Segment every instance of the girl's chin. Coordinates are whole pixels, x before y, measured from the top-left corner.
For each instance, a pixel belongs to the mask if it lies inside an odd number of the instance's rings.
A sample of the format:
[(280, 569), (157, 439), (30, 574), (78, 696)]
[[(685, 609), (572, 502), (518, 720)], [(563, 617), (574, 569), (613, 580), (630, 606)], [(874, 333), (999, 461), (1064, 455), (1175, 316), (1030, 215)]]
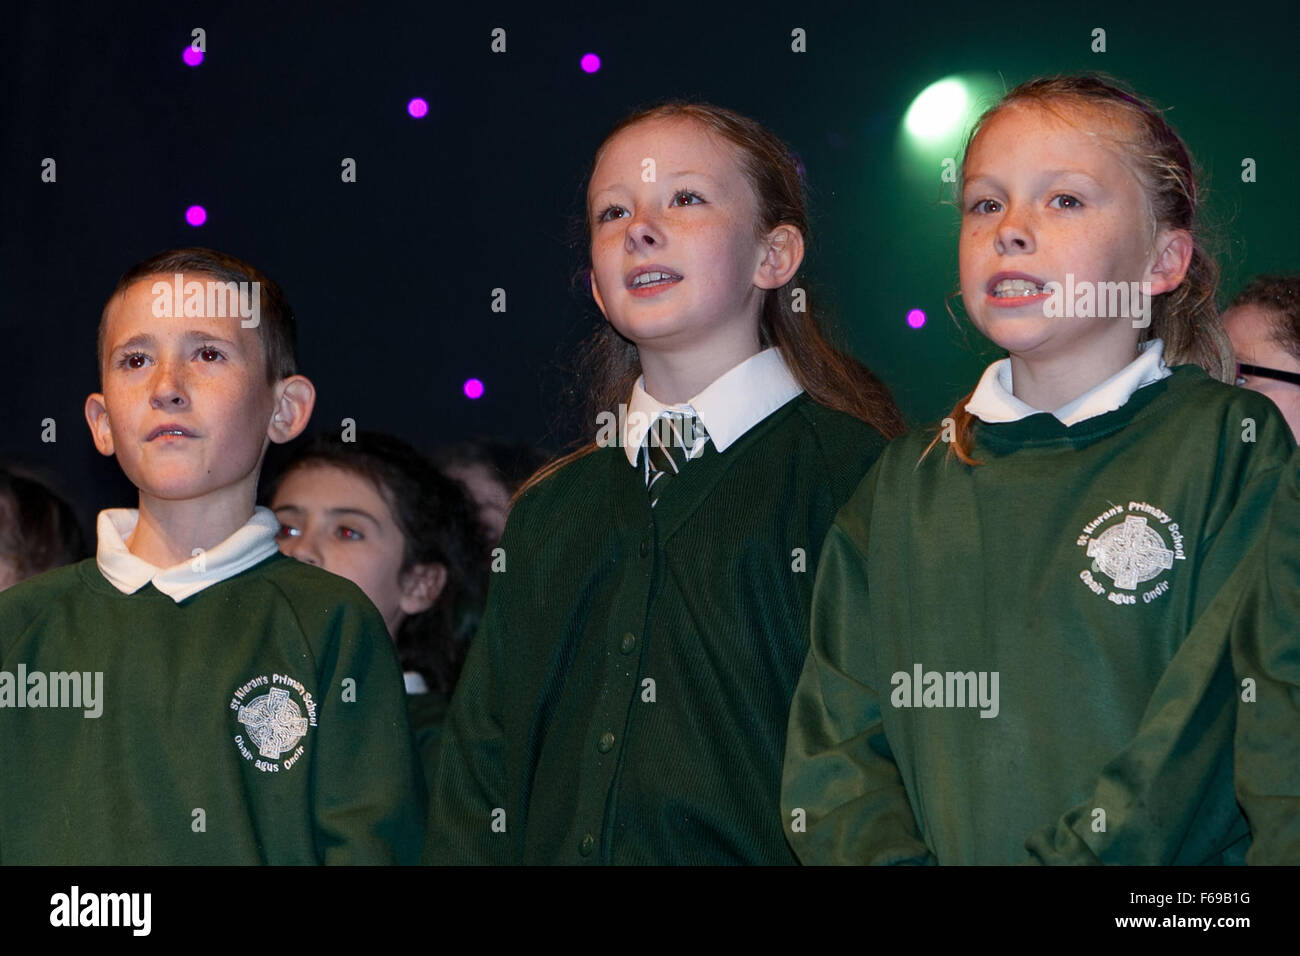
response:
[(1031, 351), (1043, 344), (1051, 338), (1053, 321), (1039, 316), (996, 316), (991, 320), (986, 319), (973, 321), (977, 328), (983, 335), (1003, 350), (1014, 353)]
[(624, 338), (641, 347), (648, 346), (653, 347), (654, 343), (675, 335), (689, 328), (689, 324), (677, 316), (666, 316), (658, 317), (644, 316), (632, 321), (618, 320), (610, 320), (610, 325)]

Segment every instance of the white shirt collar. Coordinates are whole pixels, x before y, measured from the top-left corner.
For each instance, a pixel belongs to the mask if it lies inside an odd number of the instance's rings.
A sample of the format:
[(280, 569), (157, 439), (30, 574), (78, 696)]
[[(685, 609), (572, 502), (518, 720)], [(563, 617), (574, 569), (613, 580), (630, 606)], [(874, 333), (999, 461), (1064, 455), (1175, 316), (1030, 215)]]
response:
[(407, 694), (418, 694), (429, 693), (429, 687), (423, 675), (418, 672), (410, 671), (403, 671), (403, 678), (405, 690)]
[(804, 391), (787, 367), (780, 349), (773, 347), (759, 352), (726, 372), (683, 405), (669, 406), (652, 397), (644, 388), (644, 376), (639, 377), (634, 387), (622, 436), (624, 449), (630, 465), (636, 466), (640, 448), (652, 423), (669, 410), (689, 410), (697, 416), (717, 450), (723, 452), (755, 425)]
[[(1140, 355), (1122, 370), (1051, 413), (1067, 427), (1122, 407), (1137, 390), (1173, 374), (1163, 360), (1163, 341), (1157, 337), (1142, 344)], [(1012, 391), (1012, 371), (1009, 357), (991, 364), (983, 374), (965, 409), (986, 423), (1010, 423), (1041, 412), (1016, 397)]]
[(98, 543), (96, 561), (102, 575), (122, 593), (133, 594), (149, 583), (178, 603), (211, 585), (231, 577), (261, 562), (278, 550), (275, 539), (281, 524), (269, 509), (259, 506), (246, 524), (220, 543), (191, 560), (166, 568), (158, 568), (130, 552), (125, 543), (139, 521), (139, 509), (119, 508), (100, 511), (97, 521)]

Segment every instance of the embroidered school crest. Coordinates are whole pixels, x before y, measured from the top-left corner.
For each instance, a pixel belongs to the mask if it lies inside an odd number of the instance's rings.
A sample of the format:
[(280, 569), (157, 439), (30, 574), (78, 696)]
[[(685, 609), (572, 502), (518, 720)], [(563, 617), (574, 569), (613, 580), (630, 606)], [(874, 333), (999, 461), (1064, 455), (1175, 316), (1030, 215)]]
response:
[(229, 705), (242, 731), (235, 734), (234, 740), (240, 754), (260, 771), (271, 773), (289, 770), (305, 752), (304, 740), (310, 729), (316, 726), (317, 705), (311, 694), (302, 683), (287, 675), (272, 674), (255, 677), (241, 685), (233, 694)]
[(1079, 575), (1081, 582), (1095, 594), (1117, 605), (1150, 604), (1170, 589), (1169, 573), (1175, 566), (1175, 562), (1185, 560), (1182, 530), (1169, 514), (1145, 501), (1131, 501), (1124, 505), (1113, 505), (1084, 526), (1075, 543), (1092, 562)]

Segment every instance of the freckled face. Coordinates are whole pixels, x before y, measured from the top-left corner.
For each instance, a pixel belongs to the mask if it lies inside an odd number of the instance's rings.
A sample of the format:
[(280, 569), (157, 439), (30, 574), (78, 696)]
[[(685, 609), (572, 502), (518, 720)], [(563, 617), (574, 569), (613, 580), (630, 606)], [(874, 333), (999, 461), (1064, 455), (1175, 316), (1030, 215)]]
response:
[[(594, 298), (609, 321), (620, 333), (637, 344), (665, 349), (706, 342), (721, 328), (744, 322), (756, 328), (763, 290), (754, 284), (765, 251), (756, 234), (757, 200), (738, 162), (737, 149), (710, 134), (694, 120), (658, 120), (641, 122), (617, 134), (602, 150), (593, 173), (588, 194)], [(654, 181), (646, 182), (647, 160), (653, 160)]]
[(1046, 294), (1022, 295), (1021, 291), (1053, 280), (1065, 287), (1067, 273), (1073, 274), (1076, 288), (1080, 282), (1141, 282), (1148, 278), (1148, 268), (1153, 258), (1152, 227), (1141, 183), (1108, 140), (1120, 131), (1095, 111), (1070, 110), (1068, 122), (1036, 106), (1012, 106), (998, 113), (979, 133), (967, 160), (958, 261), (964, 305), (976, 326), (995, 343), (1013, 353), (1042, 358), (1086, 351), (1090, 345), (1131, 333), (1131, 318), (1046, 317)]
[[(275, 402), (275, 389), (266, 380), (264, 347), (256, 330), (242, 328), (238, 318), (155, 317), (152, 282), (171, 278), (154, 276), (133, 284), (111, 303), (106, 314), (103, 394), (108, 426), (107, 451), (115, 455), (127, 476), (142, 492), (164, 500), (196, 499), (243, 482), (256, 481)], [(186, 276), (186, 280), (206, 281), (205, 276)]]

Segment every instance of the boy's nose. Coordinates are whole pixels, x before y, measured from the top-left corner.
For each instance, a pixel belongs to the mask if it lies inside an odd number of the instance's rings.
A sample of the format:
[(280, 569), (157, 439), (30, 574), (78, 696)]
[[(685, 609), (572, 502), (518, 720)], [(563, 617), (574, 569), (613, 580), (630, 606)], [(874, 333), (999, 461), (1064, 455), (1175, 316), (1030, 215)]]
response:
[(151, 399), (155, 407), (171, 406), (178, 407), (183, 407), (189, 403), (179, 375), (170, 365), (161, 365), (154, 379)]

